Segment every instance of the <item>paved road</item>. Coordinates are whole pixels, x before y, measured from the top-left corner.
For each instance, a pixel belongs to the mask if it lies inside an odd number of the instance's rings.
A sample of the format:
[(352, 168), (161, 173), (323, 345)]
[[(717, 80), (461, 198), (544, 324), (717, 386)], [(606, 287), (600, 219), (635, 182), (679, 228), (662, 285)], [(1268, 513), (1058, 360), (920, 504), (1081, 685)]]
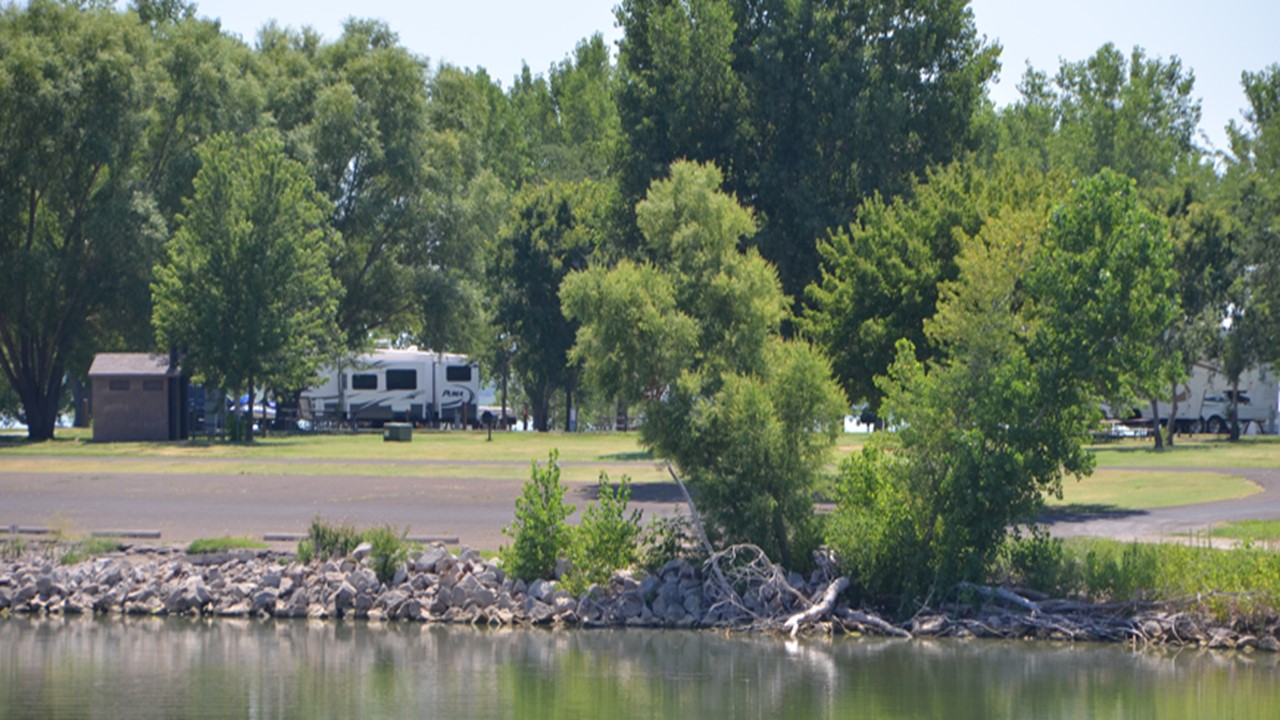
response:
[[(92, 472), (58, 470), (59, 458), (0, 457), (0, 529), (15, 525), (54, 527), (76, 534), (113, 530), (159, 530), (164, 543), (186, 543), (193, 539), (228, 535), (258, 537), (271, 533), (302, 533), (316, 516), (366, 527), (388, 524), (398, 529), (407, 527), (411, 536), (456, 537), (460, 543), (483, 549), (495, 549), (508, 542), (501, 529), (513, 520), (514, 503), (524, 481), (439, 475), (431, 467), (439, 463), (420, 463), (423, 472), (411, 476), (259, 474), (249, 475), (213, 473), (175, 474), (167, 470), (152, 473), (113, 470), (109, 459)], [(634, 483), (632, 506), (643, 510), (645, 517), (676, 514), (681, 509), (675, 483)], [(566, 501), (582, 509), (595, 495), (595, 483), (567, 483)], [(47, 469), (10, 471), (5, 460), (20, 461), (27, 470), (34, 463), (48, 463)], [(155, 458), (156, 465), (172, 465), (173, 459)], [(525, 469), (528, 463), (510, 463)], [(138, 458), (128, 459), (135, 469)]]
[[(315, 516), (365, 527), (387, 524), (408, 529), (411, 536), (456, 537), (461, 544), (492, 550), (509, 541), (500, 530), (513, 520), (513, 507), (524, 480), (444, 475), (433, 466), (448, 464), (452, 473), (463, 463), (417, 462), (422, 471), (412, 476), (257, 474), (208, 473), (176, 474), (159, 466), (173, 463), (167, 458), (140, 459), (157, 465), (157, 473), (113, 470), (114, 460), (104, 458), (92, 472), (58, 469), (62, 458), (0, 457), (0, 529), (14, 525), (56, 527), (75, 534), (109, 530), (159, 530), (165, 543), (185, 543), (197, 538), (229, 535), (258, 537), (270, 533), (302, 533)], [(1208, 470), (1243, 476), (1263, 487), (1263, 492), (1243, 499), (1197, 505), (1053, 519), (1051, 531), (1058, 536), (1086, 535), (1129, 539), (1151, 539), (1201, 531), (1220, 521), (1280, 518), (1280, 473), (1280, 469)], [(643, 510), (646, 517), (674, 515), (684, 511), (676, 485), (668, 482), (633, 483), (632, 505)], [(594, 497), (594, 483), (568, 483), (567, 501), (581, 508)], [(21, 461), (24, 471), (12, 471), (7, 467)], [(49, 465), (30, 472), (32, 463)], [(140, 458), (127, 459), (134, 469)]]
[(1150, 540), (1193, 533), (1203, 533), (1216, 523), (1243, 520), (1263, 520), (1280, 519), (1280, 468), (1266, 469), (1161, 468), (1161, 470), (1184, 470), (1190, 472), (1214, 472), (1243, 477), (1262, 487), (1262, 492), (1240, 499), (1193, 505), (1144, 510), (1115, 512), (1055, 519), (1050, 524), (1051, 532), (1058, 536), (1090, 536), (1109, 537), (1124, 540)]

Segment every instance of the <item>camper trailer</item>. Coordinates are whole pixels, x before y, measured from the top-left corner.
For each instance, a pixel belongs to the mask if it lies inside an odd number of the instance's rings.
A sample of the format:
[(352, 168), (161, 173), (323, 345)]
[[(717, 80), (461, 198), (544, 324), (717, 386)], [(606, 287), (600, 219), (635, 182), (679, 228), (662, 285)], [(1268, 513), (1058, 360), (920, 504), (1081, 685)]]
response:
[[(1242, 373), (1237, 384), (1233, 385), (1219, 366), (1206, 362), (1196, 362), (1189, 378), (1178, 385), (1176, 425), (1181, 432), (1223, 433), (1229, 431), (1233, 397), (1238, 400), (1236, 409), (1243, 432), (1251, 427), (1262, 433), (1273, 434), (1277, 432), (1277, 408), (1280, 403), (1280, 383), (1273, 369), (1265, 365), (1248, 369)], [(1172, 407), (1167, 396), (1156, 403), (1157, 423), (1167, 424)], [(1129, 421), (1152, 423), (1151, 410), (1149, 406), (1134, 409)]]
[(315, 424), (339, 422), (375, 426), (394, 421), (434, 426), (441, 425), (461, 426), (474, 425), (478, 422), (479, 366), (465, 355), (410, 349), (402, 350), (387, 349), (357, 356), (340, 367), (322, 367), (319, 384), (304, 391), (300, 396), (299, 411), (301, 417)]

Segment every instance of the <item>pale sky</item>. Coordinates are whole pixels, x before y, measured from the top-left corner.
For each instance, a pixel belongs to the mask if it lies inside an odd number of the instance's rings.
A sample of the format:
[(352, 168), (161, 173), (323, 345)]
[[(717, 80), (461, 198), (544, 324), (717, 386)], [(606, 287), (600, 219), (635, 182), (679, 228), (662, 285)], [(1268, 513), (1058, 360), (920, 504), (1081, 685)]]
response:
[[(1016, 86), (1028, 61), (1053, 75), (1062, 59), (1077, 61), (1092, 55), (1104, 42), (1113, 42), (1126, 54), (1137, 44), (1151, 57), (1177, 57), (1196, 74), (1195, 94), (1202, 99), (1202, 130), (1217, 149), (1225, 148), (1225, 124), (1239, 117), (1245, 102), (1239, 81), (1241, 70), (1257, 71), (1280, 61), (1280, 1), (1263, 0), (971, 0), (978, 32), (1003, 45), (1001, 78), (990, 90), (998, 106), (1017, 98)], [(537, 74), (566, 57), (578, 42), (599, 31), (612, 46), (621, 36), (612, 13), (618, 0), (365, 0), (359, 3), (318, 0), (196, 0), (199, 16), (220, 18), (224, 29), (253, 44), (258, 29), (271, 18), (288, 27), (311, 26), (329, 40), (338, 37), (343, 20), (351, 16), (384, 19), (407, 49), (436, 63), (443, 61), (471, 69), (482, 67), (507, 87), (525, 62)]]

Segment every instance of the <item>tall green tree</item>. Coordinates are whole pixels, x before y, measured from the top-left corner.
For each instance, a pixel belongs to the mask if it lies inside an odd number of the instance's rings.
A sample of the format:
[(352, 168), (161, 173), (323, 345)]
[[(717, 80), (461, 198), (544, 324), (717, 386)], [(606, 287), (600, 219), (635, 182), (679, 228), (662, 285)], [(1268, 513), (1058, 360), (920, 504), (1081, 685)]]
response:
[(451, 265), (428, 240), (432, 223), (429, 192), (430, 171), (427, 156), (430, 139), (426, 64), (399, 44), (397, 35), (380, 21), (349, 19), (337, 41), (324, 43), (306, 31), (298, 33), (267, 26), (258, 38), (265, 85), (272, 91), (269, 109), (289, 141), (291, 152), (306, 163), (319, 191), (327, 197), (333, 209), (330, 223), (342, 239), (341, 251), (334, 253), (332, 271), (344, 287), (338, 318), (348, 347), (356, 350), (368, 342), (372, 332), (397, 334), (420, 329), (418, 295), (436, 272), (447, 272)]
[(549, 72), (550, 89), (559, 123), (559, 135), (563, 149), (562, 172), (566, 179), (585, 178), (600, 181), (612, 176), (621, 139), (621, 124), (615, 94), (617, 86), (617, 71), (611, 61), (609, 50), (601, 35), (597, 33), (576, 46), (571, 56), (553, 66)]
[(130, 290), (146, 283), (151, 263), (163, 237), (163, 227), (136, 171), (151, 108), (153, 86), (149, 73), (154, 48), (146, 28), (133, 17), (107, 8), (47, 0), (34, 0), (24, 6), (8, 5), (0, 9), (0, 370), (21, 400), (31, 440), (50, 439), (62, 405), (65, 378), (87, 369), (98, 336), (92, 329), (111, 325), (118, 305), (129, 304)]
[(521, 184), (551, 181), (574, 182), (582, 179), (603, 180), (610, 176), (615, 163), (621, 129), (615, 97), (616, 72), (611, 62), (608, 48), (601, 35), (596, 34), (577, 45), (571, 55), (550, 67), (545, 76), (533, 74), (527, 65), (516, 78), (508, 94), (517, 132), (512, 134), (514, 152), (503, 153), (522, 166), (516, 174)]
[[(1174, 265), (1182, 275), (1183, 307), (1178, 320), (1156, 341), (1166, 355), (1182, 362), (1170, 364), (1171, 377), (1156, 378), (1134, 398), (1113, 398), (1122, 406), (1150, 403), (1154, 411), (1158, 398), (1166, 398), (1189, 373), (1192, 364), (1216, 352), (1205, 343), (1223, 318), (1222, 285), (1212, 282), (1219, 270), (1232, 266), (1221, 223), (1211, 221), (1217, 178), (1195, 136), (1200, 117), (1200, 102), (1194, 95), (1194, 74), (1176, 58), (1149, 57), (1140, 46), (1126, 54), (1108, 42), (1089, 57), (1078, 61), (1062, 60), (1054, 75), (1029, 67), (1020, 85), (1022, 99), (999, 114), (998, 129), (1000, 153), (1040, 167), (1083, 178), (1108, 168), (1135, 179), (1140, 198), (1154, 211), (1165, 217), (1179, 257)], [(1166, 442), (1164, 434), (1154, 433), (1157, 448)], [(1172, 442), (1175, 425), (1170, 423), (1167, 441)]]
[(818, 275), (817, 241), (829, 229), (847, 224), (862, 201), (878, 193), (889, 199), (909, 189), (927, 166), (947, 163), (975, 146), (971, 121), (984, 102), (983, 86), (997, 70), (998, 49), (980, 39), (966, 0), (891, 2), (863, 0), (817, 3), (788, 0), (629, 0), (617, 8), (625, 34), (620, 46), (619, 106), (625, 140), (621, 171), (625, 196), (635, 199), (671, 161), (681, 158), (714, 162), (725, 170), (728, 188), (757, 211), (761, 227), (753, 241), (778, 269), (786, 292), (798, 296)]
[(624, 199), (630, 204), (642, 199), (652, 181), (665, 176), (671, 163), (681, 158), (731, 167), (739, 134), (745, 131), (747, 92), (734, 69), (733, 45), (735, 28), (730, 4), (722, 0), (625, 0), (614, 10), (624, 33), (619, 52), (618, 110), (624, 139), (621, 154), (620, 181)]
[(382, 22), (347, 20), (341, 38), (321, 48), (317, 55), (327, 85), (318, 93), (308, 137), (316, 186), (334, 206), (332, 225), (342, 238), (342, 252), (335, 255), (333, 271), (345, 289), (338, 316), (349, 346), (356, 348), (367, 341), (371, 330), (400, 331), (408, 325), (420, 276), (431, 273), (431, 252), (422, 244), (428, 227), (424, 203), (427, 169), (424, 162), (427, 139), (427, 100), (424, 64), (399, 45), (396, 35)]
[[(1154, 405), (1156, 398), (1169, 398), (1169, 417), (1178, 417), (1182, 384), (1192, 371), (1193, 364), (1205, 359), (1223, 356), (1223, 319), (1231, 312), (1233, 287), (1240, 270), (1242, 240), (1239, 223), (1232, 217), (1229, 199), (1222, 179), (1212, 166), (1197, 162), (1183, 164), (1176, 180), (1157, 194), (1157, 210), (1166, 217), (1173, 246), (1179, 312), (1159, 343), (1173, 362), (1173, 376), (1165, 379), (1164, 385), (1148, 395)], [(1174, 444), (1178, 426), (1177, 422), (1168, 422), (1165, 433), (1155, 435), (1156, 448)], [(1158, 414), (1156, 405), (1151, 416)]]
[(608, 270), (599, 266), (567, 276), (560, 292), (566, 315), (581, 323), (572, 356), (584, 363), (586, 376), (604, 397), (639, 400), (645, 417), (640, 440), (656, 454), (673, 460), (684, 474), (713, 535), (726, 542), (755, 542), (783, 563), (806, 562), (805, 552), (814, 546), (813, 496), (847, 406), (825, 359), (806, 343), (782, 340), (779, 331), (789, 303), (773, 269), (755, 249), (739, 250), (739, 242), (756, 230), (753, 214), (721, 189), (723, 178), (715, 166), (677, 161), (667, 179), (655, 183), (635, 213), (643, 238), (643, 261), (624, 260)]
[(335, 317), (341, 289), (328, 267), (336, 242), (327, 221), (332, 208), (316, 190), (304, 167), (286, 156), (283, 141), (275, 131), (264, 130), (241, 137), (223, 134), (212, 137), (200, 146), (201, 169), (194, 180), (194, 191), (163, 263), (156, 268), (154, 324), (160, 345), (183, 349), (187, 368), (209, 385), (252, 396), (257, 388), (288, 389), (306, 386), (337, 340)]
[(194, 148), (204, 139), (219, 132), (247, 133), (262, 123), (265, 106), (258, 61), (252, 49), (239, 40), (223, 33), (217, 21), (193, 17), (194, 6), (170, 1), (135, 2), (135, 13), (150, 27), (155, 43), (155, 90), (142, 165), (145, 181), (166, 221), (171, 227), (184, 199), (190, 197), (193, 177), (200, 167)]
[(1062, 174), (1046, 174), (1002, 159), (986, 163), (967, 160), (929, 171), (912, 192), (889, 201), (875, 196), (861, 206), (856, 221), (830, 235), (817, 246), (822, 258), (820, 282), (809, 287), (810, 308), (797, 324), (831, 357), (837, 376), (851, 399), (878, 411), (883, 394), (875, 378), (884, 375), (896, 357), (898, 341), (908, 339), (921, 362), (933, 358), (939, 349), (925, 332), (926, 321), (935, 314), (941, 285), (955, 280), (959, 272), (957, 259), (966, 237), (976, 236), (984, 226), (1010, 208), (1029, 207), (1045, 211), (1067, 188)]
[(611, 185), (584, 181), (568, 184), (553, 182), (528, 187), (516, 199), (512, 215), (498, 237), (490, 279), (496, 301), (494, 323), (512, 352), (510, 362), (530, 403), (535, 430), (549, 430), (552, 395), (560, 391), (566, 394), (566, 413), (573, 408), (572, 397), (579, 383), (579, 369), (569, 362), (568, 352), (573, 345), (578, 324), (560, 312), (560, 285), (571, 272), (585, 269), (592, 255), (610, 233), (609, 220), (614, 200)]
[(899, 429), (844, 466), (839, 492), (841, 499), (829, 536), (863, 595), (910, 607), (935, 591), (950, 593), (956, 581), (982, 579), (1011, 524), (1032, 521), (1045, 493), (1060, 493), (1063, 478), (1089, 474), (1093, 460), (1084, 445), (1098, 416), (1099, 401), (1137, 390), (1167, 362), (1154, 341), (1176, 314), (1172, 248), (1161, 221), (1138, 201), (1132, 180), (1106, 170), (1078, 187), (1051, 214), (1013, 207), (964, 243), (956, 281), (945, 284), (937, 313), (925, 330), (942, 351), (933, 362), (921, 363), (906, 340), (884, 384), (886, 413)]
[(1239, 275), (1234, 298), (1238, 301), (1239, 315), (1244, 327), (1232, 329), (1256, 337), (1258, 341), (1255, 360), (1280, 363), (1280, 65), (1272, 65), (1260, 71), (1242, 73), (1242, 82), (1249, 105), (1245, 112), (1245, 125), (1233, 123), (1228, 132), (1231, 144), (1227, 172), (1232, 209), (1242, 235), (1242, 264), (1246, 270)]
[(485, 330), (492, 311), (485, 297), (487, 268), (495, 249), (494, 243), (512, 205), (512, 195), (519, 186), (520, 162), (512, 159), (514, 152), (507, 142), (518, 129), (509, 99), (484, 71), (468, 72), (448, 65), (439, 68), (428, 81), (428, 114), (430, 131), (427, 152), (427, 232), (421, 242), (432, 261), (432, 270), (416, 290), (418, 324), (413, 334), (425, 346), (479, 352), (490, 341)]
[(1002, 150), (1029, 154), (1054, 167), (1069, 169), (1081, 176), (1090, 176), (1107, 167), (1135, 179), (1142, 194), (1170, 179), (1184, 159), (1200, 155), (1195, 135), (1200, 119), (1200, 103), (1194, 94), (1194, 74), (1176, 58), (1148, 57), (1142, 48), (1136, 47), (1127, 55), (1108, 42), (1087, 59), (1076, 61), (1063, 60), (1052, 79), (1042, 71), (1029, 67), (1019, 87), (1023, 98), (1002, 112)]

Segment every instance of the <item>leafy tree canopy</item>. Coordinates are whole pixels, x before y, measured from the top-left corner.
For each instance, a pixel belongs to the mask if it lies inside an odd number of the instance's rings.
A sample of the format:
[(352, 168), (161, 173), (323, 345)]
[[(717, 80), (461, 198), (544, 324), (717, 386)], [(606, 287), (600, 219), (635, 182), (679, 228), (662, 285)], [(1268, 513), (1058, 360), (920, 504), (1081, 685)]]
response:
[(0, 8), (0, 370), (22, 401), (31, 440), (50, 439), (62, 402), (65, 377), (86, 371), (101, 334), (128, 327), (130, 319), (120, 309), (133, 305), (133, 290), (146, 285), (150, 264), (165, 232), (134, 165), (142, 150), (154, 85), (148, 72), (154, 49), (146, 28), (133, 17), (107, 9), (47, 0), (34, 0), (22, 7), (10, 4)]
[(983, 86), (998, 69), (998, 49), (979, 38), (966, 0), (885, 3), (878, 0), (808, 3), (791, 0), (626, 0), (616, 10), (625, 34), (619, 48), (619, 111), (625, 140), (620, 168), (624, 195), (634, 200), (678, 158), (714, 162), (725, 171), (728, 188), (757, 212), (760, 229), (754, 239), (765, 257), (776, 265), (785, 291), (796, 296), (817, 276), (816, 240), (829, 229), (847, 224), (862, 201), (878, 192), (889, 199), (907, 190), (928, 166), (947, 163), (975, 145), (971, 121), (983, 102)]
[(154, 321), (160, 345), (184, 350), (186, 367), (207, 384), (236, 392), (236, 396), (262, 388), (290, 390), (306, 386), (336, 340), (335, 312), (342, 291), (328, 269), (336, 239), (326, 223), (332, 208), (318, 192), (302, 165), (286, 157), (283, 140), (276, 132), (263, 130), (244, 137), (217, 135), (200, 145), (201, 169), (194, 181), (195, 194), (189, 202), (163, 263), (156, 268)]
[(899, 429), (876, 440), (894, 450), (886, 455), (876, 447), (850, 461), (841, 475), (841, 505), (829, 536), (868, 596), (895, 598), (908, 605), (936, 588), (945, 592), (958, 580), (980, 578), (1012, 523), (1031, 521), (1044, 493), (1060, 493), (1063, 477), (1090, 473), (1093, 459), (1084, 449), (1101, 399), (1135, 391), (1167, 361), (1153, 342), (1176, 313), (1171, 247), (1160, 220), (1138, 202), (1132, 181), (1107, 170), (1077, 187), (1051, 214), (1013, 207), (963, 243), (957, 280), (944, 284), (937, 315), (926, 324), (926, 334), (941, 351), (931, 363), (920, 363), (909, 341), (902, 341), (894, 364), (884, 382), (886, 416)]
[(645, 241), (642, 262), (626, 260), (609, 269), (599, 266), (567, 276), (560, 292), (566, 314), (581, 323), (571, 355), (585, 365), (586, 376), (604, 396), (643, 402), (642, 442), (656, 453), (674, 460), (686, 475), (712, 531), (727, 542), (753, 541), (785, 563), (803, 559), (817, 539), (813, 523), (813, 494), (847, 407), (825, 359), (805, 343), (783, 341), (778, 332), (788, 304), (774, 270), (754, 249), (739, 250), (739, 242), (756, 228), (751, 213), (720, 189), (723, 177), (714, 166), (679, 161), (671, 166), (669, 178), (655, 182), (635, 213)]
[(1229, 131), (1232, 149), (1228, 168), (1229, 193), (1233, 211), (1242, 233), (1242, 265), (1247, 269), (1239, 274), (1234, 299), (1238, 300), (1239, 318), (1245, 325), (1244, 334), (1258, 337), (1254, 359), (1280, 363), (1280, 65), (1273, 65), (1261, 71), (1242, 73), (1242, 82), (1250, 106), (1245, 113), (1245, 125), (1233, 124)]

